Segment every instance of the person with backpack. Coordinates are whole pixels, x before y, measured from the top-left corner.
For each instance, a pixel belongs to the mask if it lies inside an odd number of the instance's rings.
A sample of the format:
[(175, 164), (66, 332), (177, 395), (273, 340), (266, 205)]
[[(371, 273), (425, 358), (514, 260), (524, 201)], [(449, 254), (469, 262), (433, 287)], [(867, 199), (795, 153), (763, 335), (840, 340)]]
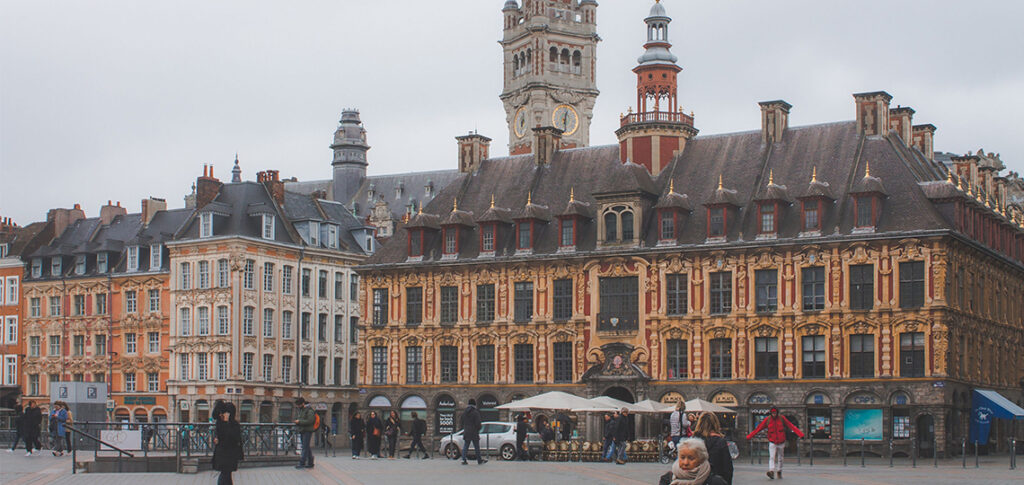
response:
[[(16, 405), (14, 409), (15, 413), (15, 417), (13, 423), (15, 435), (14, 437), (13, 444), (7, 453), (12, 453), (17, 447), (19, 441), (24, 439), (25, 433), (24, 434), (25, 422), (25, 416), (21, 405)], [(26, 449), (31, 449), (31, 445), (28, 444), (26, 439)]]
[(412, 454), (417, 448), (424, 453), (423, 459), (429, 459), (430, 457), (422, 442), (422, 438), (426, 431), (426, 422), (418, 416), (418, 412), (414, 411), (411, 414), (413, 421), (410, 433), (412, 441), (405, 457), (406, 459), (410, 458)]
[(750, 433), (745, 438), (749, 440), (763, 429), (766, 429), (766, 433), (769, 443), (769, 470), (766, 475), (773, 480), (777, 477), (782, 479), (782, 466), (784, 459), (784, 453), (786, 442), (786, 429), (788, 428), (799, 437), (803, 438), (804, 434), (784, 417), (780, 415), (779, 410), (775, 407), (771, 407), (769, 416), (761, 421), (761, 423)]
[(319, 415), (314, 411), (312, 407), (305, 399), (300, 397), (296, 400), (296, 405), (300, 408), (298, 417), (295, 421), (299, 431), (302, 450), (299, 463), (295, 468), (300, 469), (314, 467), (314, 459), (311, 447), (311, 440), (313, 432), (319, 427), (320, 421)]
[(681, 401), (677, 404), (676, 408), (670, 415), (669, 421), (670, 425), (670, 436), (673, 444), (677, 445), (681, 438), (691, 436), (690, 428), (691, 424), (686, 415), (686, 407), (685, 402)]
[(480, 438), (479, 434), (482, 426), (482, 418), (477, 408), (475, 399), (469, 399), (467, 407), (462, 417), (463, 435), (462, 465), (468, 465), (467, 459), (470, 445), (473, 444), (477, 460), (479, 466), (487, 462), (483, 457), (480, 451)]

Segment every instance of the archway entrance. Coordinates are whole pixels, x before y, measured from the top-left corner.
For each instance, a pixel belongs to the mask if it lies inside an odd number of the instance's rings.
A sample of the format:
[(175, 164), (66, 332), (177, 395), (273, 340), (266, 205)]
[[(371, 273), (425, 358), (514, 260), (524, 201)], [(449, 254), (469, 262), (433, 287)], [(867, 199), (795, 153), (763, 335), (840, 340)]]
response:
[[(634, 403), (635, 399), (632, 393), (628, 389), (618, 386), (607, 389), (603, 395), (629, 403)], [(629, 434), (628, 438), (629, 442), (635, 440), (636, 430), (636, 416), (630, 413), (627, 418)]]
[(934, 431), (934, 417), (930, 414), (923, 414), (918, 417), (916, 429), (916, 437), (919, 451), (922, 458), (931, 458), (934, 451), (933, 447)]

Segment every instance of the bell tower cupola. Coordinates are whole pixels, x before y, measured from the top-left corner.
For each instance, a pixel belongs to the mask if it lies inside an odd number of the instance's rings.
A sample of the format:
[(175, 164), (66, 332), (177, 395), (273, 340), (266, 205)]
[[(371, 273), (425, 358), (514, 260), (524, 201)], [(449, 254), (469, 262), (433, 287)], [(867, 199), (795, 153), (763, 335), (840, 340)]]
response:
[(564, 132), (558, 149), (589, 146), (589, 131), (598, 92), (596, 85), (596, 47), (600, 39), (596, 31), (597, 0), (507, 0), (502, 9), (504, 24), (502, 44), (504, 59), (504, 88), (500, 97), (506, 112), (509, 129), (509, 150), (511, 154), (533, 153), (533, 128), (554, 127)]
[(638, 65), (632, 70), (637, 76), (637, 96), (636, 113), (631, 110), (620, 118), (620, 129), (616, 131), (620, 146), (620, 158), (623, 163), (630, 161), (645, 166), (653, 175), (657, 175), (685, 147), (686, 141), (697, 135), (692, 114), (687, 115), (679, 105), (677, 95), (677, 76), (683, 69), (676, 63), (678, 59), (670, 50), (672, 46), (669, 40), (669, 25), (672, 20), (659, 0), (657, 0), (645, 21), (648, 32), (643, 55), (638, 58)]
[(366, 132), (361, 122), (359, 110), (347, 109), (343, 111), (339, 126), (334, 135), (334, 141), (330, 147), (333, 151), (333, 200), (346, 204), (350, 203), (365, 180), (368, 163), (367, 158), (367, 153), (370, 147), (367, 143)]

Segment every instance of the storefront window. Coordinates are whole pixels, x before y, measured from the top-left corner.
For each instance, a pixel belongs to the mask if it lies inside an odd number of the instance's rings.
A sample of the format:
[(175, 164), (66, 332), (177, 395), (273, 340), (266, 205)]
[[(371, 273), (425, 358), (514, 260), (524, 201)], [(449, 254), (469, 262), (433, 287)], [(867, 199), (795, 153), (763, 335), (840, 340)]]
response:
[(478, 408), (481, 414), (482, 421), (499, 421), (499, 410), (495, 408), (500, 404), (497, 398), (489, 394), (483, 394), (478, 399)]
[(910, 439), (910, 430), (911, 428), (909, 410), (893, 408), (892, 435), (893, 439)]
[(809, 437), (816, 439), (831, 439), (831, 410), (828, 408), (808, 408), (807, 412), (808, 418), (808, 424), (807, 428)]
[[(411, 415), (415, 411), (420, 419), (426, 419), (426, 411), (427, 405), (424, 399), (418, 396), (411, 396), (402, 401), (401, 407), (400, 417), (403, 430), (411, 430), (413, 419)], [(387, 412), (379, 413), (383, 421), (387, 416)]]

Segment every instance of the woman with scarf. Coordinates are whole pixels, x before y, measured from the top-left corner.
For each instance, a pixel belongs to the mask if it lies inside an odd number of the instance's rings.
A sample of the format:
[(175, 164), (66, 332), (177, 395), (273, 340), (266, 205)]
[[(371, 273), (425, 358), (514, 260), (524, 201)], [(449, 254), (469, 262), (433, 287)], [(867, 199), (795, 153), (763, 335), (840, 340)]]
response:
[(401, 432), (401, 424), (399, 415), (397, 411), (392, 410), (388, 418), (385, 423), (385, 435), (388, 440), (387, 444), (388, 458), (392, 459), (396, 459), (396, 454), (398, 442)]
[(658, 485), (726, 485), (726, 481), (721, 477), (712, 473), (710, 464), (708, 462), (708, 452), (703, 440), (698, 438), (684, 438), (678, 444), (678, 459), (673, 463), (672, 470), (661, 477)]
[(383, 431), (383, 424), (375, 411), (371, 411), (366, 423), (367, 443), (368, 452), (371, 456), (371, 459), (378, 459), (380, 452), (381, 442)]

